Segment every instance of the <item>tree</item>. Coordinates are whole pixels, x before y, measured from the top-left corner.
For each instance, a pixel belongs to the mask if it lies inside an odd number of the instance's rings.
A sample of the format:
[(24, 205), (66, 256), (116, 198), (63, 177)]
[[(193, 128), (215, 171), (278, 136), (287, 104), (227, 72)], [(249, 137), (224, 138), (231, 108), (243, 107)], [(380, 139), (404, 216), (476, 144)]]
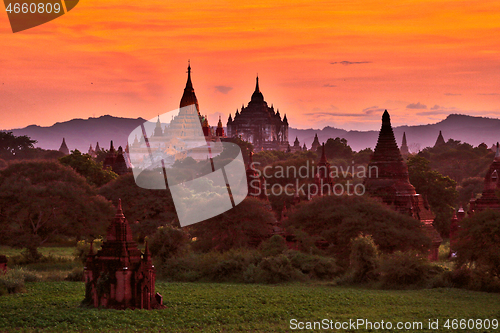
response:
[[(329, 138), (325, 144), (325, 154), (328, 159), (338, 158), (345, 159), (352, 159), (353, 153), (351, 147), (347, 144), (347, 140), (344, 138), (340, 138), (338, 137), (334, 139)], [(321, 147), (319, 147), (317, 153), (321, 155)]]
[(492, 277), (500, 278), (500, 211), (487, 210), (482, 212), (476, 213), (472, 216), (468, 217), (461, 221), (461, 227), (458, 235), (455, 249), (457, 257), (457, 267), (468, 266), (488, 275)]
[(27, 136), (15, 136), (10, 132), (0, 132), (0, 158), (8, 160), (20, 158), (30, 150), (34, 148), (34, 144), (38, 141), (32, 140)]
[(431, 210), (436, 216), (434, 221), (434, 225), (439, 232), (443, 235), (448, 235), (451, 219), (458, 195), (456, 188), (456, 182), (450, 178), (441, 174), (437, 171), (430, 168), (430, 162), (421, 156), (415, 155), (408, 160), (408, 166), (410, 182), (415, 188), (418, 193), (424, 196), (427, 200), (430, 206)]
[(99, 193), (113, 202), (117, 202), (120, 198), (122, 201), (124, 214), (131, 223), (131, 227), (134, 235), (141, 241), (147, 236), (155, 233), (158, 227), (168, 224), (178, 225), (176, 213), (173, 201), (169, 190), (155, 190), (145, 189), (137, 186), (133, 174), (126, 174), (112, 181), (99, 189)]
[(100, 187), (114, 179), (115, 179), (119, 176), (112, 171), (108, 169), (103, 169), (102, 162), (97, 162), (91, 158), (90, 154), (83, 154), (78, 150), (74, 149), (71, 154), (60, 158), (59, 160), (62, 164), (67, 165), (73, 168), (78, 173), (86, 178), (89, 184), (94, 185)]
[(362, 233), (366, 235), (371, 235), (375, 243), (382, 253), (389, 253), (398, 250), (411, 250), (426, 251), (430, 245), (430, 240), (425, 235), (421, 227), (421, 222), (408, 216), (400, 214), (371, 198), (358, 196), (338, 196), (332, 195), (315, 198), (310, 201), (299, 204), (290, 215), (285, 227), (292, 232), (296, 230), (307, 233), (317, 241), (327, 242), (330, 253), (334, 254), (341, 263), (347, 266), (350, 250), (350, 240)]
[(271, 234), (271, 226), (275, 219), (273, 215), (267, 208), (264, 202), (254, 198), (248, 197), (235, 207), (219, 215), (204, 221), (189, 226), (190, 234), (197, 239), (193, 245), (197, 250), (208, 251), (212, 249), (222, 251), (226, 251), (233, 248), (250, 247), (257, 247), (261, 241), (268, 238)]
[(97, 195), (82, 176), (78, 175), (74, 170), (55, 161), (38, 161), (34, 162), (25, 162), (11, 163), (8, 168), (0, 172), (0, 224), (5, 243), (17, 247), (27, 248), (33, 258), (38, 258), (37, 248), (56, 235), (79, 238), (84, 237), (90, 237), (94, 238), (104, 233), (108, 222), (113, 215), (114, 210), (110, 203), (102, 197)]

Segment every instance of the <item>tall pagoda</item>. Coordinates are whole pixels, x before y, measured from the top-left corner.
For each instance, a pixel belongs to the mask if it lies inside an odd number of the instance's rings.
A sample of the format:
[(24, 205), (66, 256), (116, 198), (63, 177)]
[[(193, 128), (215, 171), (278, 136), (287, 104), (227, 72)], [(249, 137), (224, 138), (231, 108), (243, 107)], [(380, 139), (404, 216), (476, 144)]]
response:
[(367, 167), (368, 171), (364, 183), (367, 192), (377, 197), (381, 198), (383, 202), (399, 212), (410, 216), (421, 221), (425, 232), (432, 242), (432, 247), (429, 257), (432, 260), (437, 260), (438, 249), (442, 239), (433, 226), (434, 215), (431, 212), (424, 198), (417, 194), (415, 189), (409, 180), (408, 168), (397, 145), (392, 128), (389, 114), (387, 110), (383, 113), (382, 120), (382, 125), (375, 150)]
[(437, 147), (444, 145), (445, 145), (445, 141), (444, 139), (441, 131), (439, 131), (439, 133), (438, 137), (434, 146), (434, 148)]
[(65, 155), (69, 155), (69, 150), (65, 141), (65, 138), (63, 138), (61, 145), (59, 149), (59, 151), (63, 153)]
[(403, 134), (402, 142), (400, 150), (402, 156), (405, 158), (409, 155), (409, 150), (407, 145), (407, 141), (405, 131)]

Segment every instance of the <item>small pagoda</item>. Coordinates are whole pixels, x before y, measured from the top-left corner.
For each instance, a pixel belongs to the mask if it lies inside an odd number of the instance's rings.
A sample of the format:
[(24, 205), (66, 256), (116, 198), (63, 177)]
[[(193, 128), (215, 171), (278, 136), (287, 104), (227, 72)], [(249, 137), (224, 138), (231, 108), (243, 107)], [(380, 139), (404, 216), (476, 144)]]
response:
[(484, 187), (481, 198), (475, 199), (471, 199), (469, 207), (469, 215), (471, 215), (476, 211), (482, 211), (488, 209), (496, 210), (500, 210), (500, 200), (495, 193), (500, 189), (500, 183), (499, 179), (500, 175), (500, 147), (497, 141), (496, 148), (496, 153), (494, 159), (487, 172), (484, 179)]
[(119, 200), (117, 212), (107, 231), (106, 241), (102, 245), (101, 250), (94, 254), (91, 246), (84, 270), (84, 278), (86, 287), (85, 298), (82, 304), (90, 306), (117, 309), (147, 309), (162, 308), (162, 296), (155, 292), (155, 271), (147, 243), (143, 255), (132, 237), (130, 226), (123, 213), (120, 200)]

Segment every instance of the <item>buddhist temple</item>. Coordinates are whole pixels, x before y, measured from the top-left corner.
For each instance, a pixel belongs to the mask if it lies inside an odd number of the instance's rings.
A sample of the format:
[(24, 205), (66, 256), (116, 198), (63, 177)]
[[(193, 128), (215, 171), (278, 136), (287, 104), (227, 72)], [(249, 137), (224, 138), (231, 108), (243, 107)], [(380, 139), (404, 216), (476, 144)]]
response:
[(96, 158), (96, 153), (93, 148), (92, 145), (91, 143), (87, 153), (91, 158)]
[(109, 168), (118, 175), (122, 175), (128, 172), (128, 168), (123, 155), (123, 151), (121, 145), (118, 150), (119, 151), (114, 150), (113, 142), (111, 139), (110, 148), (107, 154), (103, 163), (103, 168)]
[(300, 143), (297, 137), (296, 138), (294, 142), (294, 145), (290, 147), (290, 151), (293, 152), (297, 152), (302, 151), (302, 146), (301, 148)]
[(129, 224), (122, 212), (121, 200), (119, 200), (116, 215), (107, 230), (106, 240), (102, 245), (101, 250), (94, 254), (92, 248), (87, 258), (84, 270), (84, 274), (86, 289), (83, 304), (90, 306), (118, 309), (150, 309), (162, 307), (161, 295), (155, 293), (155, 271), (147, 244), (143, 255), (133, 239)]
[(406, 136), (405, 132), (403, 133), (402, 144), (400, 150), (401, 154), (403, 157), (404, 158), (408, 157), (409, 153), (409, 150), (407, 144)]
[(500, 199), (497, 197), (496, 192), (500, 187), (499, 183), (500, 167), (500, 150), (499, 143), (497, 143), (496, 148), (496, 153), (494, 159), (487, 172), (485, 176), (483, 192), (481, 197), (477, 199), (471, 199), (469, 207), (469, 214), (472, 214), (477, 211), (482, 211), (487, 209), (500, 210)]
[(251, 100), (246, 107), (242, 106), (241, 112), (237, 109), (233, 120), (230, 114), (227, 124), (227, 137), (240, 137), (244, 140), (252, 143), (257, 151), (266, 150), (279, 150), (286, 151), (289, 145), (288, 140), (288, 121), (285, 114), (283, 120), (278, 109), (275, 113), (274, 106), (269, 107), (262, 94), (259, 87), (259, 79), (257, 76), (255, 90), (251, 97)]
[(364, 183), (367, 192), (377, 197), (381, 198), (383, 202), (399, 212), (410, 216), (421, 221), (425, 231), (428, 236), (432, 241), (432, 248), (429, 257), (432, 260), (437, 260), (438, 250), (442, 240), (432, 224), (435, 217), (431, 212), (424, 198), (417, 194), (414, 187), (409, 181), (408, 168), (404, 161), (396, 142), (391, 124), (389, 112), (388, 114), (387, 109), (382, 116), (382, 125), (375, 150), (368, 165), (366, 177)]
[(445, 144), (445, 141), (442, 135), (442, 133), (440, 130), (439, 133), (438, 137), (434, 146), (434, 148), (437, 147), (441, 146)]
[(63, 138), (63, 140), (59, 149), (59, 151), (65, 155), (69, 155), (69, 153), (70, 153), (65, 141), (65, 138)]
[(318, 138), (318, 137), (316, 132), (315, 137), (312, 143), (311, 148), (312, 151), (316, 152), (321, 145)]

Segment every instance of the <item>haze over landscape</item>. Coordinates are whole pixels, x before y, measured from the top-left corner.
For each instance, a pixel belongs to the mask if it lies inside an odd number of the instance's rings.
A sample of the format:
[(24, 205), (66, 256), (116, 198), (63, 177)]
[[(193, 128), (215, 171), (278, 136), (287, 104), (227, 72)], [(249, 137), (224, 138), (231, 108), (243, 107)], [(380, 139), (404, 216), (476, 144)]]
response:
[[(120, 118), (107, 115), (96, 118), (82, 119), (76, 119), (66, 122), (57, 123), (48, 127), (43, 127), (34, 125), (19, 129), (12, 130), (15, 135), (26, 135), (38, 141), (35, 146), (46, 149), (59, 149), (63, 136), (70, 150), (77, 149), (86, 153), (91, 143), (94, 148), (98, 141), (101, 148), (109, 148), (110, 139), (114, 141), (115, 146), (125, 146), (130, 132), (146, 120), (141, 118)], [(395, 127), (394, 131), (398, 145), (401, 146), (402, 134), (406, 132), (410, 152), (415, 152), (426, 147), (433, 146), (436, 141), (439, 131), (443, 132), (445, 140), (451, 139), (469, 143), (476, 146), (484, 142), (490, 147), (496, 142), (500, 140), (500, 119), (493, 119), (482, 117), (474, 117), (463, 115), (450, 115), (445, 119), (434, 124), (414, 126), (405, 126)], [(321, 143), (330, 138), (340, 137), (347, 139), (349, 145), (356, 151), (368, 148), (374, 148), (378, 137), (378, 131), (354, 131), (327, 126), (321, 129), (303, 129), (289, 128), (289, 140), (291, 146), (297, 136), (301, 145), (305, 144), (309, 150), (316, 133)]]
[(382, 110), (389, 109), (395, 126), (437, 123), (451, 113), (498, 118), (500, 97), (498, 86), (500, 75), (500, 3), (496, 1), (367, 1), (332, 2), (281, 1), (199, 1), (167, 2), (155, 0), (146, 2), (87, 0), (63, 17), (38, 27), (15, 34), (11, 32), (6, 14), (0, 15), (0, 40), (2, 71), (0, 75), (1, 129), (22, 128), (32, 124), (46, 126), (76, 118), (97, 117), (108, 114), (119, 117), (148, 119), (178, 107), (186, 77), (187, 60), (191, 58), (193, 81), (203, 115), (207, 114), (211, 124), (216, 124), (220, 114), (225, 122), (229, 114), (248, 102), (258, 73), (261, 80), (261, 89), (267, 102), (288, 116), (290, 126), (296, 128), (321, 128), (328, 126), (350, 130), (378, 130)]

